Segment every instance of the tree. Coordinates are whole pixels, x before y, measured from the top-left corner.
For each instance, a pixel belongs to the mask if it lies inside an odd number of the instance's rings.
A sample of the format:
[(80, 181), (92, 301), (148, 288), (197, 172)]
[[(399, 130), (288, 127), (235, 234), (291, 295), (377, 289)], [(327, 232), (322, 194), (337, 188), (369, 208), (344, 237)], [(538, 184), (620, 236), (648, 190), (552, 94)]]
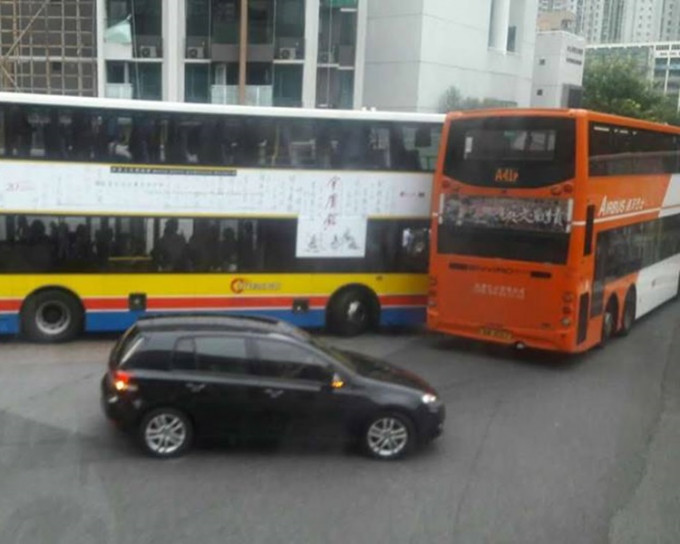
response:
[(444, 92), (440, 100), (439, 111), (444, 113), (452, 111), (456, 111), (502, 107), (514, 107), (516, 104), (492, 98), (484, 98), (483, 100), (473, 97), (464, 97), (457, 87), (453, 86)]
[(680, 124), (680, 117), (672, 100), (661, 93), (647, 80), (644, 73), (634, 60), (625, 58), (606, 59), (600, 58), (588, 62), (584, 72), (584, 86), (583, 106), (588, 109), (631, 117), (675, 124)]

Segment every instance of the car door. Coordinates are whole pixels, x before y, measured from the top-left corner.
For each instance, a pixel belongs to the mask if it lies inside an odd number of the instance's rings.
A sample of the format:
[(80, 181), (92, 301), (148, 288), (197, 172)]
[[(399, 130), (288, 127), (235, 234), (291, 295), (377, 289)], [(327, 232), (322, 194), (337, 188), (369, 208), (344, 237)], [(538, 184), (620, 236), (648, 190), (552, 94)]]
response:
[(333, 368), (322, 356), (312, 349), (290, 341), (274, 339), (255, 339), (255, 359), (251, 370), (259, 378), (258, 401), (262, 427), (295, 437), (326, 437), (337, 434), (349, 404), (349, 396), (338, 392), (332, 388)]
[(220, 334), (194, 336), (196, 355), (196, 366), (201, 378), (200, 386), (201, 390), (197, 396), (202, 416), (211, 435), (240, 434), (247, 432), (250, 427), (256, 406), (253, 402), (259, 392), (257, 382), (250, 373), (251, 347), (247, 337), (236, 335)]
[(180, 407), (192, 416), (200, 434), (207, 436), (221, 436), (227, 434), (240, 432), (246, 423), (248, 406), (252, 391), (247, 368), (248, 362), (248, 344), (246, 339), (225, 335), (197, 335), (179, 339), (175, 346), (172, 361), (172, 372), (176, 381), (181, 384), (182, 394)]

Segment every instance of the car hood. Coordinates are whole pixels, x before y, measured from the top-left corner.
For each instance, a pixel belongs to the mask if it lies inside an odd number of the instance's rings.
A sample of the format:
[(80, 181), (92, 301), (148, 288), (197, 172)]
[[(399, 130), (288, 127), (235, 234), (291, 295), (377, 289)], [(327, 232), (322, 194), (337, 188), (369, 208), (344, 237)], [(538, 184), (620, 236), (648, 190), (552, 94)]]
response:
[(350, 359), (354, 366), (356, 371), (361, 377), (378, 382), (394, 384), (403, 386), (427, 393), (435, 394), (434, 388), (423, 379), (417, 375), (413, 373), (395, 366), (379, 359), (355, 352), (346, 350), (342, 350), (343, 354)]

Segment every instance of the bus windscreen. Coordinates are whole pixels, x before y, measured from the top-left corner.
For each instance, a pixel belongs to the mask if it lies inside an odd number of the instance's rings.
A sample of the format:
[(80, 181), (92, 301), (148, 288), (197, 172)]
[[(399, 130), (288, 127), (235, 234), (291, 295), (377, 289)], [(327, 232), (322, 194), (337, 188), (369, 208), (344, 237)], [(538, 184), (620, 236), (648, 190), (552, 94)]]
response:
[(575, 121), (567, 118), (510, 116), (474, 118), (454, 121), (451, 125), (443, 173), (448, 177), (467, 184), (479, 186), (529, 188), (546, 186), (566, 181), (574, 177), (575, 169)]

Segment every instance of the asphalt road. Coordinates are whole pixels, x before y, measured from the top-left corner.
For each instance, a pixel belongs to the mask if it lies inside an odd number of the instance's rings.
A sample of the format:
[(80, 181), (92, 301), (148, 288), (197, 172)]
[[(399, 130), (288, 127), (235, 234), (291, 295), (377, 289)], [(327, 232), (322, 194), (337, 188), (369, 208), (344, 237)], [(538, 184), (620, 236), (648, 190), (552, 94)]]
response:
[(0, 340), (0, 544), (281, 543), (570, 543), (680, 543), (680, 305), (671, 304), (637, 325), (631, 336), (575, 359), (531, 353), (518, 354), (477, 344), (407, 333), (375, 335), (339, 342), (417, 371), (438, 387), (447, 402), (448, 418), (444, 436), (431, 447), (409, 459), (394, 463), (376, 462), (329, 447), (298, 447), (272, 452), (223, 447), (204, 448), (176, 461), (157, 461), (143, 457), (105, 421), (99, 410), (98, 385), (112, 338), (92, 338), (62, 346), (38, 346)]

